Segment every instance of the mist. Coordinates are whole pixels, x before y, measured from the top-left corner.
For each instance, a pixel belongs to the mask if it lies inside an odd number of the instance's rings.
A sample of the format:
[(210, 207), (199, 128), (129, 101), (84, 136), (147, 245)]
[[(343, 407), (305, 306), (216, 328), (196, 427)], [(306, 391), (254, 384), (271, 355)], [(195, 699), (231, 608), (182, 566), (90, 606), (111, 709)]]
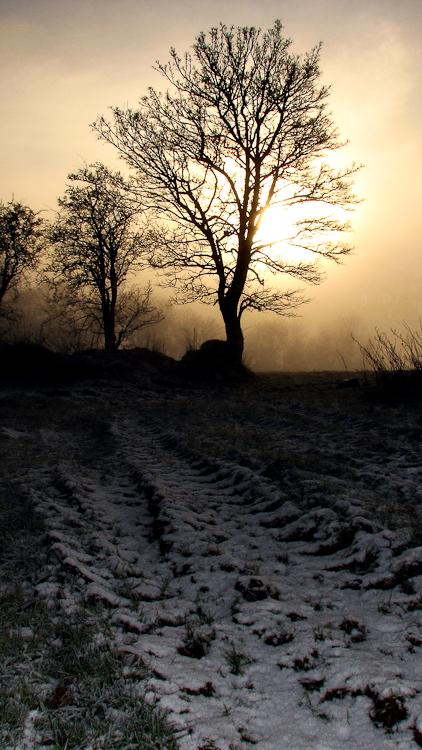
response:
[[(360, 348), (352, 336), (364, 345), (376, 333), (356, 317), (351, 316), (328, 322), (317, 321), (313, 326), (299, 316), (292, 318), (282, 318), (272, 314), (250, 313), (244, 316), (244, 329), (245, 343), (244, 362), (255, 372), (289, 371), (296, 372), (317, 371), (321, 370), (351, 372), (364, 369)], [(164, 318), (161, 322), (140, 330), (125, 343), (125, 348), (144, 347), (160, 352), (177, 360), (181, 359), (186, 351), (198, 349), (207, 339), (224, 339), (224, 329), (219, 311), (196, 304), (187, 306), (169, 306), (167, 298), (156, 293), (153, 298), (154, 304), (163, 312)], [(59, 318), (54, 318), (43, 289), (37, 286), (27, 286), (10, 305), (11, 319), (0, 321), (0, 337), (3, 343), (26, 343), (44, 346), (54, 351), (67, 354), (90, 348), (92, 343), (89, 335), (77, 329), (73, 330)]]
[[(165, 61), (172, 45), (183, 55), (199, 32), (219, 23), (269, 27), (279, 16), (296, 53), (304, 53), (323, 40), (321, 63), (324, 83), (332, 86), (329, 103), (342, 138), (350, 142), (338, 152), (339, 163), (357, 162), (366, 165), (356, 176), (355, 191), (362, 201), (350, 215), (353, 231), (348, 239), (357, 249), (344, 265), (325, 264), (326, 278), (320, 287), (304, 289), (310, 302), (299, 309), (295, 319), (244, 315), (245, 357), (255, 370), (289, 370), (344, 369), (343, 357), (350, 371), (361, 366), (360, 353), (350, 334), (365, 342), (376, 330), (403, 329), (403, 321), (415, 330), (422, 315), (421, 286), (422, 191), (420, 177), (422, 168), (421, 37), (422, 6), (419, 2), (391, 0), (320, 1), (301, 0), (293, 5), (287, 1), (207, 3), (173, 3), (163, 0), (155, 6), (130, 0), (81, 3), (19, 1), (12, 4), (0, 1), (0, 35), (3, 47), (3, 75), (0, 126), (0, 196), (5, 202), (13, 195), (48, 217), (56, 207), (57, 197), (63, 193), (68, 172), (97, 159), (115, 168), (125, 168), (111, 147), (97, 141), (88, 124), (112, 105), (134, 106), (150, 85), (163, 88), (163, 80), (152, 67), (157, 59)], [(214, 309), (200, 307), (168, 308), (163, 297), (165, 320), (156, 327), (143, 331), (138, 343), (159, 347), (179, 359), (186, 348), (223, 335), (221, 320)], [(20, 304), (29, 308), (19, 325), (22, 337), (37, 338), (33, 329), (39, 313), (33, 293), (26, 292)], [(278, 277), (274, 283), (283, 289), (290, 286), (289, 281)], [(158, 301), (162, 293), (158, 288), (154, 294)]]

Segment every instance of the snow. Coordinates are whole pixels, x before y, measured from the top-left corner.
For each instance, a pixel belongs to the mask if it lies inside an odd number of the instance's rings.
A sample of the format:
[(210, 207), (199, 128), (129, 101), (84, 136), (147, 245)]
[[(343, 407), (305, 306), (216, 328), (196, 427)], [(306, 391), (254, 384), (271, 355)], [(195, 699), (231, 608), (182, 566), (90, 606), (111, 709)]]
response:
[[(56, 567), (70, 571), (76, 578), (81, 597), (87, 601), (102, 600), (113, 612), (114, 646), (123, 653), (140, 655), (150, 674), (140, 685), (146, 702), (168, 712), (168, 718), (176, 730), (181, 750), (242, 750), (252, 745), (259, 750), (411, 749), (422, 736), (422, 661), (417, 650), (422, 642), (422, 547), (407, 549), (403, 534), (382, 528), (363, 516), (369, 478), (377, 487), (420, 497), (419, 477), (422, 466), (410, 466), (407, 456), (397, 451), (381, 466), (375, 456), (355, 460), (357, 482), (333, 478), (329, 499), (310, 479), (305, 487), (314, 505), (294, 502), (258, 472), (231, 463), (212, 464), (189, 457), (176, 436), (138, 416), (115, 418), (112, 431), (120, 446), (110, 482), (95, 472), (64, 465), (42, 473), (43, 490), (32, 490), (33, 500), (43, 514)], [(384, 700), (402, 699), (408, 714), (389, 731), (370, 717)], [(48, 602), (60, 595), (65, 612), (77, 605), (67, 585), (45, 581), (36, 586), (37, 594)], [(26, 720), (22, 749), (27, 747), (36, 710)], [(406, 593), (400, 584), (411, 579), (414, 593)], [(19, 438), (13, 431), (3, 429), (4, 437)], [(327, 451), (336, 448), (327, 440)]]

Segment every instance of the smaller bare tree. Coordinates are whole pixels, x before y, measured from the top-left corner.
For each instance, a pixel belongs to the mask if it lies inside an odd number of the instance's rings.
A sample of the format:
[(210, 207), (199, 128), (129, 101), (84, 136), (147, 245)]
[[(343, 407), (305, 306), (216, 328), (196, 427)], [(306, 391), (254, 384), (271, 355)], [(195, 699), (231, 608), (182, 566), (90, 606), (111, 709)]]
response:
[(20, 283), (28, 271), (36, 269), (45, 244), (43, 226), (43, 221), (32, 209), (12, 199), (6, 204), (0, 203), (0, 315), (6, 315), (4, 300), (6, 293), (16, 292)]
[(96, 344), (103, 337), (105, 349), (116, 349), (136, 331), (147, 325), (151, 325), (162, 319), (162, 315), (151, 303), (151, 285), (143, 289), (136, 285), (128, 286), (127, 278), (144, 267), (144, 255), (149, 246), (151, 231), (139, 225), (139, 211), (128, 198), (124, 179), (119, 172), (112, 172), (102, 164), (97, 163), (68, 175), (71, 184), (66, 189), (64, 197), (58, 200), (60, 210), (49, 234), (51, 244), (49, 264), (43, 276), (54, 289), (54, 301), (59, 312), (90, 335), (92, 344)]

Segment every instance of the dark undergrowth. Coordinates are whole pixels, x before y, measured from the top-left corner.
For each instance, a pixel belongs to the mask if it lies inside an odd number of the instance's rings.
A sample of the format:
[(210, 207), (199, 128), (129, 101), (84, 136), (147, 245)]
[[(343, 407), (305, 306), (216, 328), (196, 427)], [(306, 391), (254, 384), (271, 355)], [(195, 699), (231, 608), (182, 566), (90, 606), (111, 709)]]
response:
[(420, 331), (414, 331), (404, 323), (405, 333), (401, 334), (392, 328), (389, 334), (377, 330), (375, 336), (364, 345), (356, 341), (361, 351), (365, 365), (374, 372), (376, 389), (371, 393), (372, 397), (393, 402), (404, 400), (422, 400), (422, 326)]

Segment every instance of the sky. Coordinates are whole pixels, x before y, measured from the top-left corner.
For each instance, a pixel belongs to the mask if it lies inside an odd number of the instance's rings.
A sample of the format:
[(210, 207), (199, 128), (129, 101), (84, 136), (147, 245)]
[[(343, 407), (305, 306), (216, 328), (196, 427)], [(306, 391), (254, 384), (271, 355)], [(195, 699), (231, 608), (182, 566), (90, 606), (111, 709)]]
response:
[(165, 62), (173, 45), (181, 55), (190, 48), (197, 34), (219, 24), (270, 27), (279, 17), (296, 53), (305, 53), (322, 40), (321, 66), (322, 82), (332, 86), (329, 104), (341, 136), (350, 143), (336, 154), (341, 165), (355, 161), (366, 165), (355, 179), (355, 191), (362, 200), (351, 216), (356, 253), (341, 266), (326, 265), (327, 279), (320, 287), (308, 289), (312, 302), (300, 309), (304, 326), (323, 328), (335, 323), (365, 335), (377, 326), (387, 330), (405, 321), (416, 328), (422, 315), (422, 95), (422, 0), (269, 0), (155, 0), (0, 0), (0, 199), (6, 202), (13, 196), (36, 210), (54, 210), (66, 186), (66, 174), (98, 159), (113, 168), (122, 168), (113, 147), (97, 140), (89, 125), (100, 115), (107, 115), (109, 106), (135, 106), (149, 86), (165, 90), (164, 80), (152, 67), (156, 61)]

